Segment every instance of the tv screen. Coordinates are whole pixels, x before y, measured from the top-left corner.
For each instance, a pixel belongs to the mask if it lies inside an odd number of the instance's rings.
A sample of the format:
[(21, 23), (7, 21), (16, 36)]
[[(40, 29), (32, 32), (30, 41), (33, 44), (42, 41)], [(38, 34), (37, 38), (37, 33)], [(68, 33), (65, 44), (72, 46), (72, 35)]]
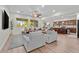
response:
[(9, 17), (5, 10), (4, 10), (2, 14), (2, 29), (6, 29), (9, 28)]

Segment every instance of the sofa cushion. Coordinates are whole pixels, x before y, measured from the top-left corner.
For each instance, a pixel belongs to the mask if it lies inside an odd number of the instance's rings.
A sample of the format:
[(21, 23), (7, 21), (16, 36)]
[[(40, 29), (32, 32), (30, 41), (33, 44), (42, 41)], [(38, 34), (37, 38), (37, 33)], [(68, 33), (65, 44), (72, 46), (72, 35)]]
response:
[(14, 35), (11, 41), (11, 45), (10, 48), (14, 48), (24, 45), (24, 40), (22, 36), (23, 35)]

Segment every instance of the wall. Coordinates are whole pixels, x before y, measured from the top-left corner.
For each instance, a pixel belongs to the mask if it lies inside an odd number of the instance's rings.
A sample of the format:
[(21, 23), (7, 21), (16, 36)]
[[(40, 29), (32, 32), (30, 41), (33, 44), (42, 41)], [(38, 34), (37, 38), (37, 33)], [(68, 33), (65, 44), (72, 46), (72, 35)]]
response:
[(38, 27), (41, 28), (44, 26), (44, 20), (42, 20), (38, 19)]
[[(5, 9), (8, 15), (10, 16), (8, 9), (4, 6), (0, 6), (0, 51), (2, 49), (5, 43), (8, 39), (9, 35), (11, 32), (10, 28), (9, 28), (5, 30), (2, 29), (2, 11)], [(9, 17), (9, 19), (10, 19), (10, 18)], [(10, 22), (9, 21), (9, 23), (10, 23)]]

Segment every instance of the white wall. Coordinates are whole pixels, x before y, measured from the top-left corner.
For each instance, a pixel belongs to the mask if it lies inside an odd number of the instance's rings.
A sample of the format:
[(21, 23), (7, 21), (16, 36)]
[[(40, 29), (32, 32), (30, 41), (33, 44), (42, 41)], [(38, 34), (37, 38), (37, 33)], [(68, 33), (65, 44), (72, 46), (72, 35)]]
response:
[[(2, 11), (5, 9), (8, 15), (10, 16), (8, 9), (4, 6), (0, 6), (0, 51), (2, 49), (5, 43), (8, 39), (9, 35), (11, 31), (10, 32), (10, 28), (3, 30), (2, 27)], [(10, 18), (9, 17), (9, 19), (10, 19)], [(10, 22), (9, 21), (9, 23), (10, 23)]]
[(38, 19), (38, 27), (41, 28), (44, 26), (44, 20), (42, 20)]

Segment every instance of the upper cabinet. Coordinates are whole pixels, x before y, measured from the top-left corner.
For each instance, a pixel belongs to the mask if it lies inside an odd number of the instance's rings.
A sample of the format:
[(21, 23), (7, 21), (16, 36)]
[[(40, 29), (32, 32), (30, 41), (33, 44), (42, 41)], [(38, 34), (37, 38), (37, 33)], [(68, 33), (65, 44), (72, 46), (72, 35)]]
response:
[(64, 27), (62, 26), (66, 27), (70, 27), (68, 26), (72, 27), (76, 26), (76, 20), (75, 19), (73, 20), (69, 20), (61, 21), (57, 21), (53, 22), (53, 26), (56, 27)]

